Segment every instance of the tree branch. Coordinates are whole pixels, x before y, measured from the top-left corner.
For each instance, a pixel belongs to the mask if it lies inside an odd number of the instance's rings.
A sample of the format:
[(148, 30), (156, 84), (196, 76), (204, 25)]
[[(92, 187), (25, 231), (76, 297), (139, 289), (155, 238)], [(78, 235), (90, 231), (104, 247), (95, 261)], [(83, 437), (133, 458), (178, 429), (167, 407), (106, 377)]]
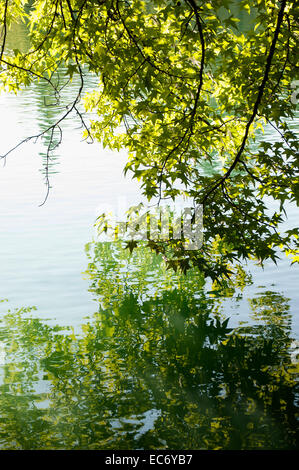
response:
[(5, 0), (4, 14), (3, 19), (3, 37), (1, 49), (0, 56), (0, 63), (2, 60), (6, 42), (7, 30), (7, 16), (8, 4), (8, 0)]
[(275, 52), (276, 45), (280, 30), (281, 25), (283, 20), (284, 12), (286, 5), (286, 0), (282, 0), (280, 9), (278, 14), (276, 27), (271, 45), (267, 59), (265, 71), (262, 82), (259, 88), (258, 95), (250, 118), (246, 126), (244, 135), (240, 147), (236, 156), (232, 164), (224, 176), (217, 181), (210, 190), (206, 193), (201, 202), (203, 205), (208, 198), (231, 174), (240, 160), (246, 144), (250, 128), (258, 112), (258, 109), (263, 97), (264, 92), (268, 79), (273, 57)]

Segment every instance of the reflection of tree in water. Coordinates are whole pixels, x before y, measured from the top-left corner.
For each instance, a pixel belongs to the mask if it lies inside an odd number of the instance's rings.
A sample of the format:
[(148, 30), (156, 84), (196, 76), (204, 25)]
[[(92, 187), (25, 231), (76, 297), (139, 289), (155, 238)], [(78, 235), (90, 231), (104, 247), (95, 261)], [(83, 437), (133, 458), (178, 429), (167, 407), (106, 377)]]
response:
[[(133, 253), (130, 266), (125, 253), (112, 250), (107, 246), (98, 246), (87, 271), (92, 280), (91, 289), (99, 300), (99, 311), (82, 328), (82, 335), (76, 337), (73, 332), (51, 327), (37, 319), (29, 318), (26, 311), (10, 313), (4, 317), (0, 334), (0, 341), (5, 344), (6, 364), (3, 368), (0, 405), (2, 420), (0, 427), (1, 448), (90, 448), (147, 448), (214, 449), (295, 448), (298, 442), (296, 427), (298, 415), (296, 369), (290, 355), (290, 321), (287, 300), (279, 294), (266, 292), (257, 299), (252, 299), (253, 313), (257, 318), (256, 325), (230, 329), (228, 323), (215, 307), (215, 300), (204, 293), (199, 276), (186, 278), (166, 273), (157, 259), (147, 253)], [(260, 311), (262, 307), (266, 318), (260, 319)], [(143, 264), (136, 268), (141, 259)]]

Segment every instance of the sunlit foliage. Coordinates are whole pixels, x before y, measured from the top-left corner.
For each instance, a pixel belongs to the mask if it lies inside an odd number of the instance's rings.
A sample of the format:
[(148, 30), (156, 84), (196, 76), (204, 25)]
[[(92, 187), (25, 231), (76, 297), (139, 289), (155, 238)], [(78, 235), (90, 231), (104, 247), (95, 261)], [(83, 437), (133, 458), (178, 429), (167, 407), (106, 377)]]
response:
[[(1, 2), (0, 13), (3, 20), (0, 76), (4, 89), (14, 90), (35, 80), (44, 80), (51, 85), (58, 100), (61, 87), (76, 74), (81, 78), (77, 96), (57, 121), (45, 131), (50, 137), (48, 157), (51, 153), (51, 141), (61, 133), (61, 121), (72, 112), (80, 114), (87, 138), (96, 138), (112, 149), (128, 149), (129, 157), (126, 167), (138, 179), (145, 194), (149, 199), (174, 198), (179, 194), (185, 194), (204, 207), (204, 244), (202, 250), (187, 253), (178, 243), (175, 247), (178, 263), (184, 271), (195, 265), (207, 276), (230, 276), (233, 261), (253, 258), (277, 260), (277, 250), (282, 249), (293, 261), (298, 262), (298, 227), (291, 228), (283, 234), (279, 228), (289, 201), (299, 204), (298, 147), (296, 135), (286, 122), (295, 116), (296, 92), (293, 86), (298, 68), (296, 61), (298, 37), (296, 2), (283, 0), (234, 1), (164, 0), (38, 0), (31, 2), (5, 0)], [(25, 20), (29, 30), (31, 46), (28, 51), (9, 50), (5, 47), (8, 28), (12, 21)], [(99, 76), (99, 87), (84, 100), (88, 110), (97, 110), (98, 116), (88, 128), (77, 107), (84, 90), (86, 69)], [(278, 139), (274, 144), (261, 136), (266, 123), (276, 128)], [(62, 64), (67, 68), (64, 82), (58, 81), (56, 72)], [(277, 200), (277, 208), (267, 212), (267, 200)], [(164, 253), (164, 243), (151, 247)]]

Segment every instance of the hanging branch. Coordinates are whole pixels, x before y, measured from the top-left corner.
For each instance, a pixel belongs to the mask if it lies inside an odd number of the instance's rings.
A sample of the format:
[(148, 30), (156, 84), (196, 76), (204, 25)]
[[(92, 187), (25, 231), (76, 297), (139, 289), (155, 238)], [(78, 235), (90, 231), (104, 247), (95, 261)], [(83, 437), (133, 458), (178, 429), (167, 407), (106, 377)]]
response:
[[(62, 142), (62, 130), (60, 124), (74, 111), (81, 121), (81, 125), (85, 130), (87, 134), (86, 139), (93, 141), (90, 131), (84, 120), (83, 116), (77, 106), (81, 98), (84, 86), (84, 78), (82, 69), (78, 59), (75, 41), (75, 37), (77, 26), (87, 0), (85, 0), (77, 18), (75, 19), (70, 3), (68, 1), (68, 6), (72, 15), (71, 15), (74, 22), (73, 41), (75, 52), (75, 59), (80, 79), (80, 85), (74, 100), (65, 107), (66, 110), (58, 120), (39, 133), (31, 136), (26, 137), (0, 157), (5, 162), (8, 155), (24, 144), (30, 141), (36, 141), (50, 133), (50, 138), (47, 148), (45, 170), (46, 194), (44, 199), (40, 206), (44, 205), (48, 198), (50, 190), (49, 165), (51, 154)], [(11, 63), (5, 59), (3, 59), (3, 53), (5, 45), (6, 35), (6, 19), (8, 3), (8, 0), (6, 0), (4, 16), (4, 35), (0, 57), (0, 61), (10, 67), (21, 70), (47, 82), (54, 90), (55, 96), (58, 104), (60, 97), (60, 92), (67, 83), (66, 83), (59, 89), (52, 81), (52, 77), (48, 78), (32, 70), (22, 66)], [(32, 53), (40, 50), (52, 30), (57, 13), (59, 2), (60, 1), (56, 0), (53, 16), (50, 27), (42, 41), (36, 48), (25, 55), (26, 56)], [(55, 129), (59, 131), (60, 137), (57, 143), (54, 143)]]
[(284, 12), (286, 5), (286, 0), (282, 0), (280, 9), (278, 14), (276, 27), (270, 49), (269, 53), (267, 58), (265, 71), (262, 82), (259, 88), (258, 95), (250, 118), (247, 123), (241, 145), (237, 154), (232, 164), (228, 170), (223, 177), (218, 180), (213, 186), (205, 195), (200, 203), (204, 204), (210, 195), (227, 179), (228, 179), (240, 160), (246, 145), (249, 133), (250, 128), (258, 112), (259, 106), (262, 100), (265, 89), (268, 79), (273, 57), (275, 52), (277, 40), (279, 35), (281, 25), (283, 20)]
[(195, 0), (186, 0), (186, 3), (190, 5), (194, 13), (196, 20), (196, 24), (200, 39), (201, 51), (201, 58), (199, 70), (199, 81), (194, 100), (194, 103), (191, 112), (189, 113), (190, 117), (189, 121), (188, 126), (183, 135), (180, 139), (178, 143), (173, 147), (167, 155), (163, 163), (159, 177), (159, 203), (162, 197), (162, 183), (163, 173), (165, 169), (167, 162), (173, 153), (180, 148), (182, 144), (189, 133), (184, 150), (180, 153), (179, 159), (181, 159), (183, 154), (186, 153), (189, 147), (190, 143), (191, 136), (193, 135), (193, 131), (194, 121), (198, 105), (198, 103), (203, 84), (203, 75), (205, 63), (205, 41), (201, 22), (197, 6)]
[(8, 4), (8, 0), (5, 0), (4, 14), (3, 17), (3, 37), (1, 49), (0, 56), (0, 63), (2, 60), (3, 56), (6, 42), (7, 32), (7, 16)]

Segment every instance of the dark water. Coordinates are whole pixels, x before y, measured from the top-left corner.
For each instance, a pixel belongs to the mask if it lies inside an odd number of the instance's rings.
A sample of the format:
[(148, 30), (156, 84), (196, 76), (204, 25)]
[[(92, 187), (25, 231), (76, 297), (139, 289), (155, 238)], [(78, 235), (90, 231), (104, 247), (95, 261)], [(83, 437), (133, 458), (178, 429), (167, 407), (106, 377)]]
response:
[[(140, 191), (135, 183), (123, 177), (122, 170), (126, 155), (107, 152), (99, 146), (80, 142), (81, 130), (74, 131), (74, 120), (65, 122), (63, 142), (52, 161), (51, 192), (46, 205), (39, 207), (45, 193), (43, 174), (46, 141), (21, 147), (7, 158), (6, 166), (0, 169), (0, 299), (9, 299), (0, 305), (0, 449), (146, 449), (159, 448), (182, 449), (298, 449), (298, 359), (299, 355), (298, 286), (298, 269), (283, 258), (276, 267), (269, 263), (264, 270), (254, 265), (247, 267), (253, 278), (242, 271), (228, 290), (215, 292), (198, 273), (190, 273), (186, 277), (166, 271), (162, 260), (142, 248), (131, 255), (119, 245), (89, 243), (93, 236), (93, 223), (103, 203), (116, 204), (121, 197), (129, 205), (140, 201)], [(6, 94), (1, 95), (1, 154), (22, 138), (46, 128), (57, 116), (57, 110), (48, 106), (49, 90), (37, 83), (16, 97)], [(297, 225), (298, 208), (290, 205), (286, 226)], [(65, 92), (65, 102), (71, 99), (78, 85), (75, 80)], [(268, 127), (265, 136), (275, 141), (279, 137)], [(19, 31), (20, 47), (26, 47), (23, 31)], [(96, 84), (94, 77), (88, 77), (90, 89)]]

